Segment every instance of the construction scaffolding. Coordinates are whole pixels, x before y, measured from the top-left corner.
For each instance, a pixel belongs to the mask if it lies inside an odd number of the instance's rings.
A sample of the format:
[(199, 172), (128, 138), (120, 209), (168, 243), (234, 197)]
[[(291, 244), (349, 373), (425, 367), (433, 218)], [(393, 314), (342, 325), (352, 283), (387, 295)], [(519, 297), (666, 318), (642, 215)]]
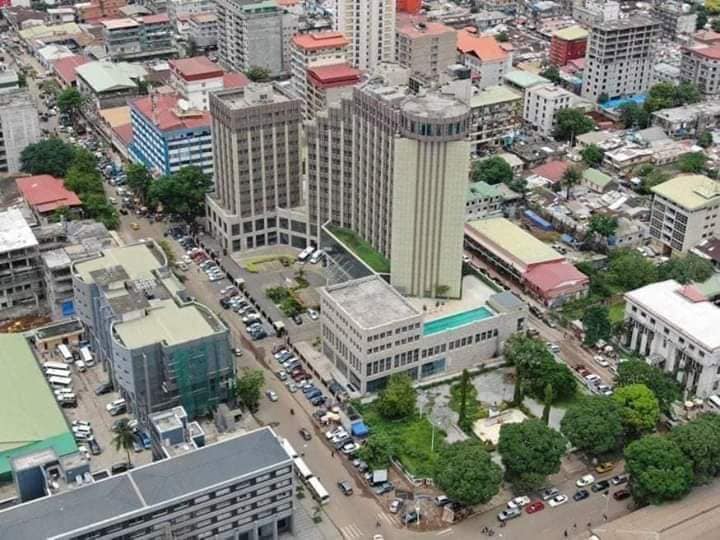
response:
[(211, 383), (208, 371), (208, 357), (209, 351), (207, 345), (191, 348), (184, 347), (172, 355), (174, 370), (181, 402), (190, 419), (206, 415), (210, 409), (217, 404), (218, 396), (211, 393)]

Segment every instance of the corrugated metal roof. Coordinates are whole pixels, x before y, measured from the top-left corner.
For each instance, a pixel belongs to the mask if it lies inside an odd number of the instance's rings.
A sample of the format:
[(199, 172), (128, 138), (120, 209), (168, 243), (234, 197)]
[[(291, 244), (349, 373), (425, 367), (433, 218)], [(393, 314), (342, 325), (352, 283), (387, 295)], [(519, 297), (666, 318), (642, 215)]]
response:
[(76, 72), (96, 93), (125, 88), (133, 88), (137, 86), (135, 80), (145, 78), (147, 73), (144, 67), (140, 65), (123, 62), (116, 63), (103, 61), (90, 62), (77, 67)]

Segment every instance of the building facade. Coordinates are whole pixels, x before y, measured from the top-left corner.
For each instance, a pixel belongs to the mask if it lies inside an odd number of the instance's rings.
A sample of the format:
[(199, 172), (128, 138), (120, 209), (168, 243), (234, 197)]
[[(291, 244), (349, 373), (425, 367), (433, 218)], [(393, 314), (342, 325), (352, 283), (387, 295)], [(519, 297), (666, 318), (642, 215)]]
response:
[(210, 12), (214, 11), (215, 3), (211, 0), (167, 0), (167, 14), (172, 25), (175, 26), (179, 17), (189, 16), (194, 14)]
[(38, 112), (28, 92), (24, 90), (8, 90), (0, 93), (0, 132), (2, 136), (0, 143), (0, 173), (16, 173), (21, 170), (20, 155), (25, 147), (39, 141), (41, 137), (41, 132), (39, 123)]
[(146, 79), (147, 73), (142, 65), (125, 62), (117, 62), (100, 61), (96, 62), (89, 62), (76, 68), (77, 77), (76, 82), (77, 89), (86, 99), (92, 103), (96, 110), (127, 105), (128, 101), (139, 94), (139, 82)]
[(479, 36), (464, 29), (457, 32), (457, 49), (460, 61), (472, 71), (474, 84), (481, 89), (501, 84), (504, 75), (512, 69), (512, 54), (503, 48), (499, 42), (492, 36)]
[(171, 23), (167, 14), (141, 16), (137, 18), (106, 19), (102, 21), (104, 45), (106, 53), (112, 60), (140, 60), (159, 57), (169, 57), (177, 53), (173, 43), (173, 35)]
[(215, 150), (215, 190), (207, 199), (209, 225), (212, 234), (225, 249), (232, 252), (277, 244), (283, 244), (303, 248), (306, 242), (305, 226), (289, 216), (288, 212), (301, 204), (300, 148), (301, 101), (279, 93), (272, 85), (251, 83), (244, 88), (214, 93), (211, 97), (211, 109)]
[(720, 94), (720, 74), (717, 67), (720, 66), (720, 45), (704, 46), (687, 47), (682, 49), (682, 53), (680, 69), (680, 79), (685, 82), (693, 83), (703, 95), (706, 99), (717, 98)]
[(416, 74), (427, 79), (436, 79), (446, 67), (455, 63), (457, 55), (456, 47), (457, 43), (456, 31), (451, 27), (435, 22), (417, 21), (407, 18), (398, 19), (395, 51), (397, 63), (409, 70), (412, 75)]
[(471, 151), (477, 154), (481, 154), (488, 148), (499, 147), (505, 144), (519, 129), (522, 116), (522, 96), (505, 86), (491, 86), (484, 89), (470, 98), (471, 114), (472, 114), (470, 135)]
[(689, 5), (673, 1), (666, 1), (656, 3), (652, 11), (652, 17), (660, 23), (660, 28), (662, 36), (669, 41), (675, 41), (679, 38), (691, 36), (696, 32), (697, 13), (691, 9)]
[(230, 350), (228, 329), (210, 309), (192, 300), (169, 269), (164, 253), (153, 241), (104, 250), (100, 256), (73, 264), (73, 282), (76, 313), (86, 327), (88, 339), (96, 356), (110, 372), (111, 379), (127, 402), (129, 411), (144, 425), (150, 414), (180, 405), (193, 417), (204, 415), (214, 406), (231, 398), (231, 385), (235, 375), (234, 362)]
[(360, 83), (362, 76), (360, 71), (346, 63), (309, 68), (307, 74), (307, 92), (305, 106), (305, 113), (310, 120), (319, 112), (338, 102), (344, 97), (350, 96), (352, 92), (352, 87)]
[(564, 89), (554, 85), (549, 84), (536, 86), (528, 89), (525, 93), (523, 117), (525, 124), (535, 131), (547, 137), (551, 137), (556, 127), (556, 116), (558, 112), (571, 107), (575, 95)]
[(571, 60), (584, 58), (586, 54), (586, 50), (589, 33), (583, 28), (579, 26), (572, 26), (567, 28), (554, 32), (551, 39), (550, 54), (550, 62), (554, 65), (560, 67), (564, 66)]
[(188, 38), (198, 47), (202, 49), (213, 49), (217, 47), (218, 24), (216, 12), (204, 12), (190, 15), (188, 25)]
[(333, 0), (334, 22), (334, 29), (344, 34), (349, 39), (348, 56), (348, 61), (355, 67), (362, 70), (371, 70), (381, 63), (394, 61), (395, 54), (396, 0)]
[(602, 96), (606, 96), (610, 99), (618, 97), (642, 94), (647, 90), (652, 80), (653, 68), (655, 61), (655, 53), (659, 37), (659, 24), (652, 19), (644, 17), (630, 17), (632, 18), (613, 20), (594, 24), (589, 39), (583, 76), (582, 97), (596, 101)]

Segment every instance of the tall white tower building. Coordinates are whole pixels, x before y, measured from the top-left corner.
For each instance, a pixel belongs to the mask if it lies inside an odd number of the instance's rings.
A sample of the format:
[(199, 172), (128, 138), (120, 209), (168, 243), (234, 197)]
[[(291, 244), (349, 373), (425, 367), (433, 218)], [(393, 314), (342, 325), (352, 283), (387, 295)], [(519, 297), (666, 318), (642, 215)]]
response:
[(334, 0), (335, 16), (334, 20), (335, 30), (342, 33), (350, 40), (348, 60), (353, 66), (363, 70), (371, 70), (381, 62), (390, 62), (394, 60), (396, 17), (396, 0)]

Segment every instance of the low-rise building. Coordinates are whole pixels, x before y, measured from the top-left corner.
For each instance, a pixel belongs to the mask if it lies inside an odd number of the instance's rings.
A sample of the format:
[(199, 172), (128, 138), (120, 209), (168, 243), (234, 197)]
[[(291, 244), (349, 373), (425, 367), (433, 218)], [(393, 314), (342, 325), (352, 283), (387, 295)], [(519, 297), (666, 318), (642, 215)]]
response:
[(480, 154), (487, 148), (500, 146), (510, 138), (519, 129), (522, 97), (506, 86), (491, 86), (485, 88), (470, 98), (471, 116), (471, 126), (470, 131), (471, 151)]
[(213, 12), (203, 12), (190, 15), (188, 23), (188, 39), (199, 48), (204, 50), (216, 48), (217, 44), (217, 38), (218, 28), (217, 15)]
[(718, 97), (720, 94), (720, 75), (718, 72), (717, 67), (720, 62), (720, 45), (702, 46), (687, 47), (682, 50), (682, 54), (680, 70), (680, 77), (682, 81), (693, 83), (704, 96), (708, 97)]
[(547, 85), (538, 85), (528, 89), (525, 93), (523, 118), (526, 124), (532, 129), (547, 137), (552, 136), (556, 126), (556, 117), (559, 112), (572, 106), (575, 95), (564, 89), (554, 85), (549, 84)]
[(41, 134), (37, 109), (31, 98), (30, 94), (24, 89), (14, 89), (0, 92), (0, 173), (15, 173), (21, 170), (20, 155), (25, 147), (40, 140)]
[(652, 284), (626, 293), (624, 346), (647, 358), (651, 363), (669, 373), (680, 382), (689, 395), (704, 398), (717, 393), (720, 386), (720, 335), (717, 330), (720, 326), (720, 309), (706, 298), (695, 285), (682, 285), (672, 279)]
[(651, 14), (655, 20), (659, 21), (661, 33), (662, 37), (670, 41), (676, 41), (680, 38), (691, 36), (696, 32), (697, 13), (686, 3), (678, 2), (672, 1), (665, 1), (655, 4)]
[(78, 19), (83, 22), (91, 23), (106, 18), (117, 18), (122, 16), (121, 9), (127, 6), (127, 0), (89, 0), (88, 2), (84, 2), (76, 5)]
[(687, 175), (683, 174), (652, 188), (653, 196), (650, 225), (650, 235), (662, 248), (664, 254), (687, 252), (703, 241), (720, 235), (720, 220), (718, 216), (720, 205), (720, 183), (702, 175)]
[(557, 31), (552, 34), (549, 59), (552, 64), (559, 67), (565, 66), (570, 61), (576, 59), (584, 58), (585, 56), (589, 32), (582, 27), (575, 25)]
[(497, 293), (469, 275), (463, 283), (463, 290), (469, 296), (471, 287), (473, 300), (448, 301), (439, 309), (428, 308), (436, 302), (431, 299), (407, 299), (378, 275), (366, 277), (320, 288), (322, 351), (335, 367), (362, 393), (377, 392), (383, 388), (391, 374), (404, 373), (414, 380), (419, 381), (481, 365), (501, 353), (504, 342), (513, 334), (526, 328), (527, 306), (510, 292)]
[(603, 193), (614, 187), (614, 182), (612, 177), (594, 168), (587, 168), (582, 173), (580, 183), (596, 193)]
[(188, 101), (193, 108), (205, 111), (209, 110), (209, 92), (241, 87), (249, 83), (249, 79), (241, 73), (226, 73), (221, 67), (204, 56), (169, 60), (170, 72), (170, 84), (182, 98)]
[(76, 82), (78, 91), (88, 99), (96, 110), (127, 105), (128, 101), (139, 94), (139, 81), (146, 80), (147, 72), (142, 65), (119, 62), (96, 61), (83, 64), (75, 68), (77, 76)]
[(466, 196), (465, 221), (471, 221), (488, 217), (497, 217), (502, 215), (502, 208), (503, 198), (502, 194), (498, 188), (485, 182), (480, 181), (469, 184)]
[(65, 88), (75, 87), (77, 78), (76, 68), (91, 61), (86, 55), (73, 55), (55, 61), (53, 64), (53, 69), (61, 86)]
[(167, 14), (172, 25), (175, 26), (178, 24), (178, 19), (190, 16), (195, 14), (211, 12), (214, 8), (214, 2), (211, 0), (167, 0)]
[(172, 25), (167, 14), (157, 14), (130, 18), (108, 19), (101, 21), (103, 28), (104, 47), (107, 54), (112, 60), (133, 60), (137, 61), (177, 55), (177, 51), (173, 43)]
[(38, 221), (48, 218), (56, 211), (60, 209), (66, 209), (72, 212), (80, 209), (82, 204), (78, 196), (66, 188), (62, 179), (47, 175), (35, 175), (37, 176), (21, 177), (16, 180), (17, 187), (24, 200), (34, 213)]
[(524, 95), (528, 89), (539, 85), (549, 84), (551, 81), (532, 72), (516, 69), (508, 72), (503, 76), (503, 84)]
[(422, 18), (412, 17), (398, 17), (396, 29), (396, 45), (395, 49), (396, 61), (402, 66), (408, 69), (411, 75), (417, 74), (426, 79), (436, 79), (445, 68), (455, 62), (457, 55), (457, 42), (456, 31), (452, 28), (441, 23), (427, 21)]
[(501, 84), (504, 74), (512, 69), (512, 54), (503, 48), (499, 42), (492, 36), (479, 36), (466, 30), (457, 31), (457, 46), (460, 62), (472, 69), (474, 83), (481, 89)]
[(669, 137), (682, 139), (687, 138), (694, 138), (705, 131), (717, 129), (720, 125), (720, 100), (711, 100), (705, 102), (657, 111), (652, 114), (653, 125), (661, 127)]

